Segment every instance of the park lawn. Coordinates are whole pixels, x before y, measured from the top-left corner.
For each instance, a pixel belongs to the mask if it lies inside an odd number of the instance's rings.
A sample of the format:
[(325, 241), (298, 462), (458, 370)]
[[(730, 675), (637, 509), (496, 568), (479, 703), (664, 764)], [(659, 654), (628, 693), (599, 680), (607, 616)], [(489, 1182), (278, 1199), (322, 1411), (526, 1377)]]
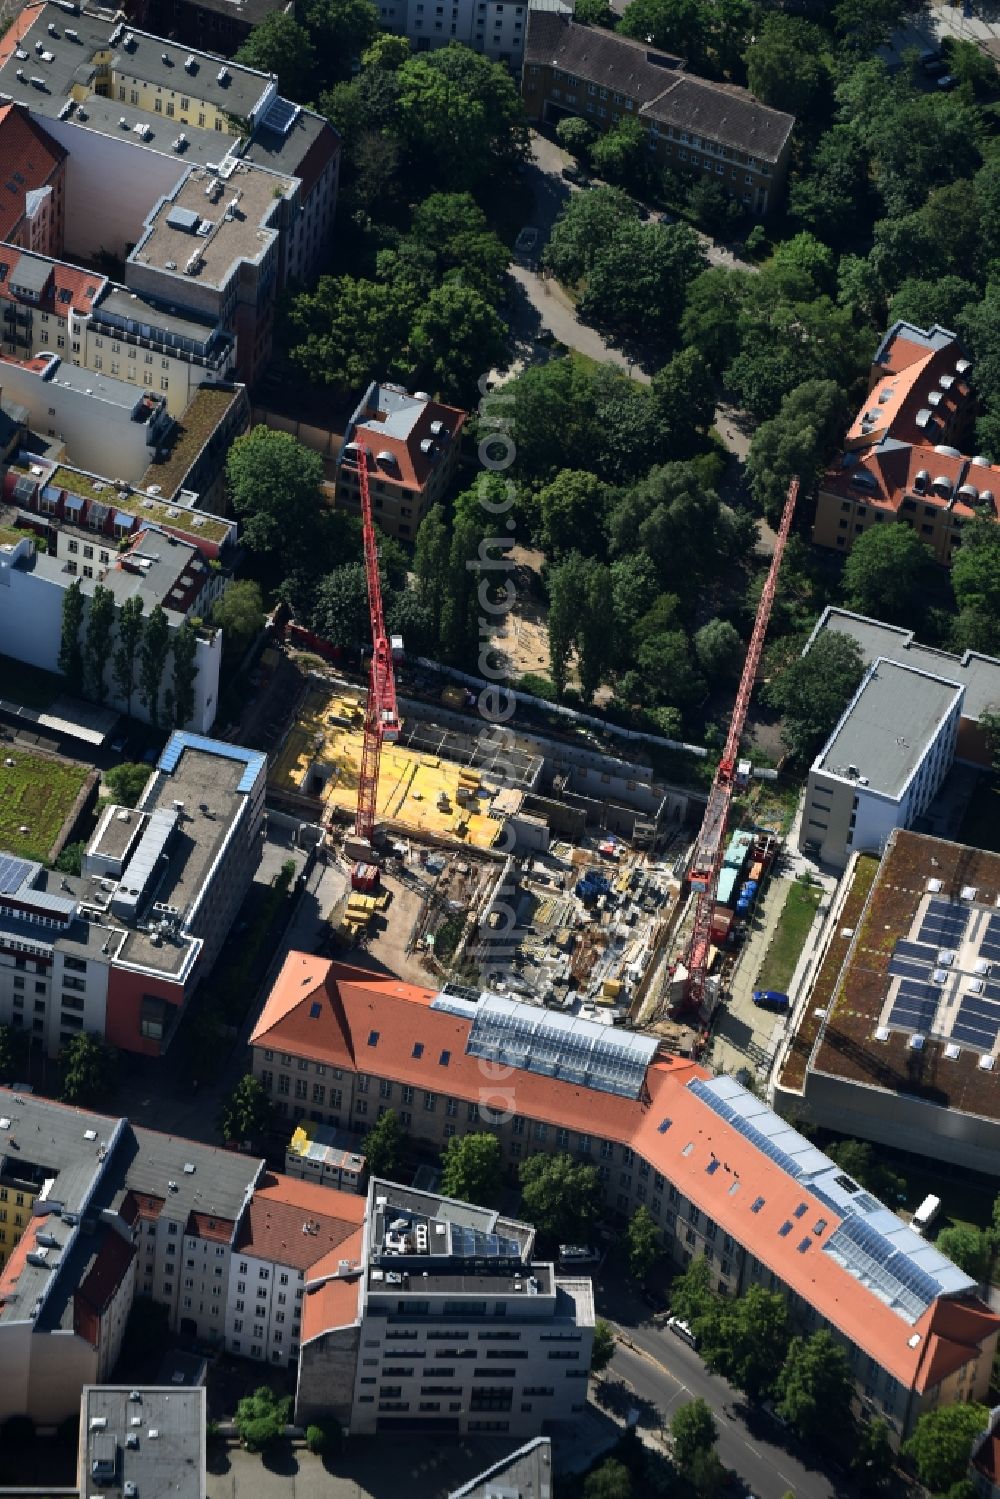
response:
[[(31, 859), (45, 860), (88, 775), (87, 767), (27, 755), (16, 747), (3, 754), (16, 762), (12, 767), (0, 762), (0, 850)], [(28, 827), (28, 833), (21, 833), (22, 827)]]
[(979, 778), (965, 813), (958, 836), (958, 841), (976, 847), (1000, 853), (1000, 776), (983, 773)]
[(756, 987), (786, 992), (812, 924), (822, 893), (821, 888), (796, 881), (790, 887), (770, 945), (758, 975)]
[(26, 707), (41, 711), (46, 710), (64, 689), (63, 679), (56, 675), (25, 664), (6, 656), (0, 655), (0, 697)]

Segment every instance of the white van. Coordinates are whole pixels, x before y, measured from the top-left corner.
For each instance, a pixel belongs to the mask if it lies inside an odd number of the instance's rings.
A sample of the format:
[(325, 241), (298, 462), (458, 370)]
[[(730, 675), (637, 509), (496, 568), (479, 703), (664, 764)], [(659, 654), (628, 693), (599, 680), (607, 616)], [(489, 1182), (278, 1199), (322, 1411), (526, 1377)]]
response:
[(941, 1209), (941, 1200), (936, 1196), (930, 1193), (921, 1203), (914, 1214), (910, 1226), (918, 1234), (923, 1235), (936, 1219)]

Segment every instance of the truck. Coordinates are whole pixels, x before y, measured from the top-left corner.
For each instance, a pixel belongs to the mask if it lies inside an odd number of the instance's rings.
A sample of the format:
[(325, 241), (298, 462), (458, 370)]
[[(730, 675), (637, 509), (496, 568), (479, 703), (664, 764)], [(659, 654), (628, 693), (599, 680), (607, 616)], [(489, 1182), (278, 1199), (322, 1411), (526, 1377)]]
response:
[(928, 1194), (921, 1203), (913, 1215), (910, 1226), (918, 1235), (923, 1235), (936, 1219), (941, 1209), (941, 1200), (933, 1194)]

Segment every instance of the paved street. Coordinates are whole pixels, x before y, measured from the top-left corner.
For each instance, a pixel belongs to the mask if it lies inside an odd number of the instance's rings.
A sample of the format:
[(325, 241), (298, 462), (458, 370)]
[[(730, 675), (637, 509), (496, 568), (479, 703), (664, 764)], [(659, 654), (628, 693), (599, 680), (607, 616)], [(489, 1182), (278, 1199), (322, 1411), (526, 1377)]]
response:
[(628, 1287), (611, 1283), (610, 1276), (598, 1292), (599, 1310), (614, 1322), (631, 1347), (619, 1342), (605, 1378), (625, 1381), (640, 1411), (639, 1428), (651, 1445), (657, 1445), (654, 1435), (683, 1403), (700, 1396), (713, 1408), (719, 1428), (718, 1454), (725, 1467), (735, 1468), (758, 1499), (780, 1499), (790, 1489), (798, 1499), (825, 1499), (853, 1493), (852, 1486), (821, 1470), (801, 1443), (787, 1435), (762, 1412), (755, 1412), (724, 1380), (708, 1372), (698, 1354), (665, 1328), (662, 1317), (658, 1325)]

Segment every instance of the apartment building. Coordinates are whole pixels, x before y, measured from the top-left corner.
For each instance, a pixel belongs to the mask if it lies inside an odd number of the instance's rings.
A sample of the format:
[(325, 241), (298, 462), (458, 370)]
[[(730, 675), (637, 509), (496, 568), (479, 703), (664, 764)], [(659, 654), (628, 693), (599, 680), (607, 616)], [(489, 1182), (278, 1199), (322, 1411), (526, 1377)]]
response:
[(0, 241), (47, 255), (60, 252), (64, 236), (66, 150), (48, 134), (23, 106), (8, 102), (0, 107), (0, 174), (4, 178), (5, 196), (0, 202)]
[(964, 690), (960, 713), (955, 759), (985, 769), (991, 765), (993, 758), (980, 720), (1000, 701), (1000, 660), (970, 650), (958, 655), (917, 643), (913, 631), (872, 619), (854, 612), (829, 606), (818, 620), (807, 644), (809, 649), (825, 630), (845, 635), (857, 642), (866, 665), (882, 657), (961, 684)]
[(522, 98), (529, 119), (554, 124), (566, 116), (580, 116), (602, 132), (633, 118), (645, 129), (649, 151), (656, 164), (706, 176), (719, 183), (752, 214), (762, 217), (780, 204), (784, 195), (795, 117), (764, 105), (743, 89), (689, 75), (684, 60), (597, 27), (582, 25), (553, 9), (532, 12), (522, 76)]
[(358, 1233), (365, 1216), (365, 1198), (270, 1173), (260, 1178), (241, 1217), (234, 1243), (225, 1326), (225, 1347), (234, 1354), (297, 1369), (302, 1335), (302, 1319), (307, 1275)]
[[(711, 1076), (687, 1059), (660, 1054), (657, 1038), (622, 1032), (502, 997), (447, 988), (439, 992), (294, 952), (287, 959), (251, 1038), (253, 1069), (281, 1115), (293, 1120), (318, 1114), (329, 1124), (368, 1128), (381, 1109), (394, 1108), (408, 1133), (438, 1150), (455, 1134), (486, 1129), (496, 1134), (512, 1177), (523, 1159), (540, 1151), (567, 1152), (597, 1167), (610, 1211), (626, 1217), (644, 1203), (655, 1217), (665, 1249), (681, 1264), (704, 1253), (718, 1288), (736, 1296), (752, 1283), (783, 1290), (796, 1323), (808, 1332), (826, 1326), (844, 1346), (855, 1378), (858, 1407), (885, 1416), (896, 1441), (906, 1436), (924, 1408), (985, 1395), (1000, 1322), (978, 1298), (974, 1283), (732, 1078)], [(310, 1094), (316, 1078), (325, 1090), (321, 1101)]]
[(857, 691), (809, 771), (799, 834), (799, 848), (816, 854), (822, 862), (845, 868), (853, 851), (881, 851), (894, 827), (909, 827), (927, 812), (955, 759), (965, 686), (882, 656), (871, 663)]
[(420, 390), (412, 394), (396, 384), (372, 382), (349, 422), (336, 464), (335, 504), (358, 513), (361, 507), (355, 456), (362, 445), (367, 457), (369, 489), (374, 517), (389, 536), (406, 539), (414, 537), (426, 513), (447, 491), (457, 471), (461, 434), (467, 416), (464, 411), (441, 404)]
[(532, 15), (540, 9), (552, 9), (569, 18), (573, 7), (558, 0), (483, 0), (448, 0), (439, 4), (420, 0), (380, 0), (379, 11), (382, 27), (407, 37), (416, 52), (422, 52), (457, 42), (515, 70), (520, 70)]
[[(115, 18), (87, 13), (70, 18), (57, 3), (28, 5), (0, 43), (0, 92), (23, 109), (66, 153), (65, 240), (49, 251), (92, 262), (107, 252), (126, 260), (149, 229), (158, 204), (192, 195), (184, 182), (195, 168), (221, 180), (227, 201), (243, 189), (239, 181), (225, 191), (239, 163), (269, 178), (272, 201), (266, 222), (278, 239), (252, 242), (227, 332), (237, 333), (249, 323), (249, 337), (238, 346), (238, 377), (251, 381), (266, 359), (275, 284), (316, 273), (333, 223), (338, 182), (340, 140), (324, 118), (281, 98), (275, 78), (207, 53), (188, 51)], [(170, 279), (165, 263), (150, 290), (150, 264), (130, 269), (128, 279), (177, 312), (198, 321), (203, 315), (210, 275), (207, 258), (196, 272)], [(246, 221), (248, 203), (224, 220), (231, 226)], [(212, 217), (203, 197), (196, 205), (203, 221)]]
[[(16, 506), (0, 506), (0, 633), (8, 656), (51, 673), (58, 672), (63, 604), (66, 590), (78, 581), (83, 595), (85, 620), (97, 586), (109, 590), (118, 608), (128, 599), (140, 599), (146, 616), (158, 605), (164, 609), (171, 638), (187, 618), (204, 616), (224, 588), (226, 576), (213, 570), (199, 549), (147, 523), (132, 531), (134, 517), (125, 513), (116, 538), (72, 523), (36, 525), (48, 544), (42, 551), (33, 530), (23, 528), (28, 517)], [(188, 724), (202, 731), (210, 727), (217, 712), (222, 644), (221, 631), (204, 625), (196, 635), (194, 702)], [(130, 702), (114, 678), (110, 658), (105, 664), (105, 702), (127, 712)], [(136, 685), (131, 701), (133, 717), (151, 722), (151, 709)], [(161, 685), (161, 706), (170, 677), (165, 672)], [(113, 489), (102, 508), (113, 507)], [(2, 522), (15, 522), (9, 531)]]
[(50, 1100), (0, 1089), (0, 1166), (5, 1172), (15, 1157), (19, 1174), (31, 1176), (36, 1188), (31, 1212), (0, 1273), (0, 1351), (5, 1375), (0, 1384), (0, 1418), (27, 1413), (40, 1424), (56, 1424), (77, 1410), (83, 1387), (106, 1382), (116, 1363), (128, 1314), (136, 1295), (150, 1296), (168, 1307), (171, 1329), (222, 1343), (232, 1246), (239, 1221), (264, 1162), (132, 1125), (128, 1121), (63, 1106)]
[(362, 1229), (313, 1269), (307, 1281), (296, 1399), (296, 1421), (303, 1422), (330, 1413), (356, 1434), (420, 1431), (453, 1435), (492, 1432), (527, 1436), (580, 1415), (585, 1407), (595, 1318), (591, 1280), (559, 1275), (552, 1264), (533, 1259), (534, 1228), (492, 1211), (374, 1178), (369, 1187)]
[(167, 1049), (190, 996), (210, 972), (259, 861), (266, 769), (264, 755), (183, 732), (173, 733), (135, 809), (106, 806), (83, 855), (81, 877), (56, 875), (35, 862), (0, 853), (0, 1023), (29, 1033), (52, 1057), (75, 1034), (86, 1030), (120, 1049), (157, 1057)]
[(239, 0), (238, 5), (232, 0), (128, 0), (122, 9), (129, 22), (140, 27), (155, 24), (160, 34), (169, 39), (229, 57), (237, 51), (249, 37), (254, 27), (273, 13), (291, 13), (294, 0)]
[(895, 521), (909, 526), (927, 544), (938, 562), (947, 567), (961, 541), (963, 528), (978, 514), (999, 515), (1000, 468), (983, 455), (964, 456), (975, 413), (975, 399), (970, 379), (971, 365), (955, 334), (936, 324), (926, 331), (900, 320), (887, 331), (874, 356), (867, 398), (846, 435), (840, 460), (826, 471), (820, 483), (812, 540), (821, 545), (848, 552), (859, 534), (876, 525)]

